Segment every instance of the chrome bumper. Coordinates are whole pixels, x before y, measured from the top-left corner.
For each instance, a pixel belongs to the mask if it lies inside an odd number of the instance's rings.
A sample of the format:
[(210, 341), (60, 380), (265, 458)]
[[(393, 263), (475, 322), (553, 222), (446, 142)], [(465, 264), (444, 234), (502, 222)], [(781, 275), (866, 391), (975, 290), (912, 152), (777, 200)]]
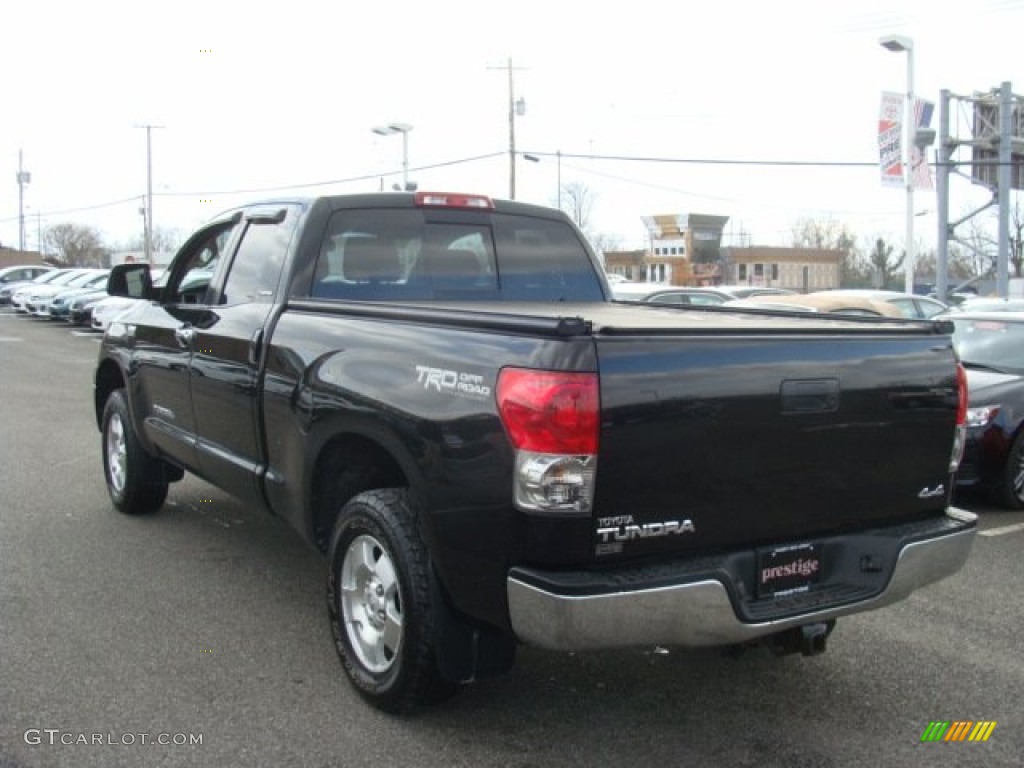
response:
[(975, 514), (950, 508), (947, 517), (970, 528), (907, 544), (901, 549), (887, 586), (870, 598), (774, 620), (753, 623), (740, 620), (725, 585), (716, 578), (648, 589), (642, 588), (586, 595), (567, 595), (545, 590), (516, 577), (514, 572), (506, 579), (511, 623), (516, 636), (526, 644), (553, 650), (589, 650), (648, 645), (665, 645), (691, 647), (739, 644), (797, 626), (880, 608), (903, 599), (919, 588), (957, 573), (967, 560), (975, 535)]

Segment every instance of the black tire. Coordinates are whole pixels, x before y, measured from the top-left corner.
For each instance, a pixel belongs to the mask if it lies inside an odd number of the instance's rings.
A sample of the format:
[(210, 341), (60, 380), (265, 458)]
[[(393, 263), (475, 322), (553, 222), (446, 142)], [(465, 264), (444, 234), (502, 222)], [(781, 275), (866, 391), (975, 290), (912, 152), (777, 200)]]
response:
[(348, 678), (362, 697), (374, 707), (390, 713), (405, 713), (423, 705), (438, 702), (454, 694), (459, 687), (440, 678), (435, 651), (428, 554), (418, 532), (407, 491), (401, 488), (361, 492), (344, 506), (335, 522), (328, 553), (328, 612), (337, 651)]
[(1015, 510), (1024, 509), (1024, 431), (1020, 431), (1012, 443), (1001, 476), (995, 490), (996, 501), (1004, 507)]
[(161, 461), (150, 456), (143, 450), (136, 436), (129, 413), (124, 391), (120, 389), (112, 392), (105, 404), (102, 421), (102, 451), (104, 474), (110, 498), (117, 509), (127, 514), (143, 514), (157, 510), (164, 504), (168, 491), (168, 482)]

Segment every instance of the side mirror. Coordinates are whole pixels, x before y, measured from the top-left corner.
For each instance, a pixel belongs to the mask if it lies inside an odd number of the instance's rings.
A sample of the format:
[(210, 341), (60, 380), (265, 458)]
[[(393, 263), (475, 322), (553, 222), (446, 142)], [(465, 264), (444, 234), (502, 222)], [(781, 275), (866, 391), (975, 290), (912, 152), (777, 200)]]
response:
[(156, 297), (149, 266), (145, 264), (123, 264), (112, 267), (107, 286), (108, 295), (139, 299), (152, 299)]

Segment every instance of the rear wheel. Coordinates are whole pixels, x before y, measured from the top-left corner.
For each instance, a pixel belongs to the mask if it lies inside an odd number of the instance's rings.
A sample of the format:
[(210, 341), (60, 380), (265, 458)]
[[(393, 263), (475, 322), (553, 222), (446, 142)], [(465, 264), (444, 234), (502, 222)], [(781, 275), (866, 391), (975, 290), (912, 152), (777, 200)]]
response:
[(120, 389), (111, 393), (104, 407), (102, 423), (102, 450), (104, 471), (108, 492), (115, 507), (126, 514), (143, 514), (158, 509), (167, 497), (168, 483), (162, 462), (148, 455), (141, 447), (131, 422), (124, 391)]
[(997, 502), (1010, 509), (1024, 509), (1024, 431), (1021, 431), (1013, 441), (1004, 466), (1001, 479), (996, 489)]
[(348, 677), (362, 697), (377, 708), (390, 712), (405, 712), (419, 705), (440, 701), (455, 693), (458, 687), (440, 678), (435, 652), (428, 556), (416, 527), (407, 492), (399, 489), (365, 491), (348, 502), (337, 517), (329, 548), (328, 611), (338, 653)]

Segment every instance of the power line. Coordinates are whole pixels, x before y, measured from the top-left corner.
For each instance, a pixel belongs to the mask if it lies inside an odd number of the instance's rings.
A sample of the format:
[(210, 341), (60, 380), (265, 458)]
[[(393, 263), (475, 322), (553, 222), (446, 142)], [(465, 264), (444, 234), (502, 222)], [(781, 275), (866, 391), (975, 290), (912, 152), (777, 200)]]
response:
[[(251, 194), (297, 189), (303, 189), (343, 184), (376, 179), (383, 175), (389, 175), (398, 171), (382, 173), (377, 172), (335, 180), (302, 183), (269, 187), (233, 190), (205, 192), (164, 192), (155, 194), (162, 196), (201, 196)], [(487, 154), (413, 167), (408, 170), (414, 172), (453, 166), (503, 156), (506, 152), (493, 152)]]
[[(675, 158), (617, 155), (579, 154), (563, 152), (560, 157), (565, 158), (670, 164), (714, 165), (805, 167), (878, 167), (878, 161), (867, 162), (859, 161), (781, 160), (730, 159), (718, 158)], [(553, 152), (531, 152), (532, 155), (553, 157), (557, 154)]]
[[(208, 192), (156, 192), (153, 196), (170, 197), (203, 197), (217, 195), (253, 194), (296, 189), (302, 189), (342, 184), (375, 179), (393, 173), (389, 171), (384, 174), (374, 173), (334, 180), (284, 185), (269, 187)], [(133, 195), (126, 198), (108, 202), (53, 211), (40, 211), (36, 214), (47, 217), (72, 214), (112, 207), (138, 201), (144, 195)], [(506, 152), (502, 151), (414, 167), (411, 172), (442, 168), (504, 156)], [(18, 216), (0, 219), (0, 224), (19, 220)]]
[[(536, 151), (523, 153), (539, 157), (556, 157), (587, 160), (663, 164), (681, 164), (735, 166), (817, 167), (878, 168), (878, 161), (766, 160), (714, 158), (679, 158)], [(332, 180), (242, 189), (214, 191), (156, 192), (153, 196), (168, 197), (204, 197), (218, 195), (258, 194), (288, 190), (308, 189), (370, 180), (399, 171), (389, 171), (384, 174), (373, 173)], [(134, 195), (125, 198), (108, 202), (54, 211), (43, 211), (36, 214), (48, 217), (86, 212), (121, 205), (139, 200), (141, 195)], [(506, 151), (498, 151), (474, 156), (413, 167), (410, 171), (417, 172), (454, 166), (504, 156)], [(588, 173), (658, 188), (658, 185), (622, 178), (588, 169)], [(16, 216), (0, 219), (0, 223), (8, 223), (20, 219)], [(985, 161), (985, 165), (998, 166), (999, 161)], [(670, 191), (680, 191), (667, 187), (661, 187)], [(710, 195), (699, 195), (713, 199)]]
[[(131, 202), (137, 202), (143, 195), (134, 195), (130, 197), (114, 201), (86, 206), (53, 211), (35, 211), (36, 215), (48, 217), (61, 215), (65, 215), (112, 207), (125, 204)], [(8, 223), (13, 221), (17, 221), (20, 217), (15, 216), (2, 219), (0, 219), (0, 223)]]

